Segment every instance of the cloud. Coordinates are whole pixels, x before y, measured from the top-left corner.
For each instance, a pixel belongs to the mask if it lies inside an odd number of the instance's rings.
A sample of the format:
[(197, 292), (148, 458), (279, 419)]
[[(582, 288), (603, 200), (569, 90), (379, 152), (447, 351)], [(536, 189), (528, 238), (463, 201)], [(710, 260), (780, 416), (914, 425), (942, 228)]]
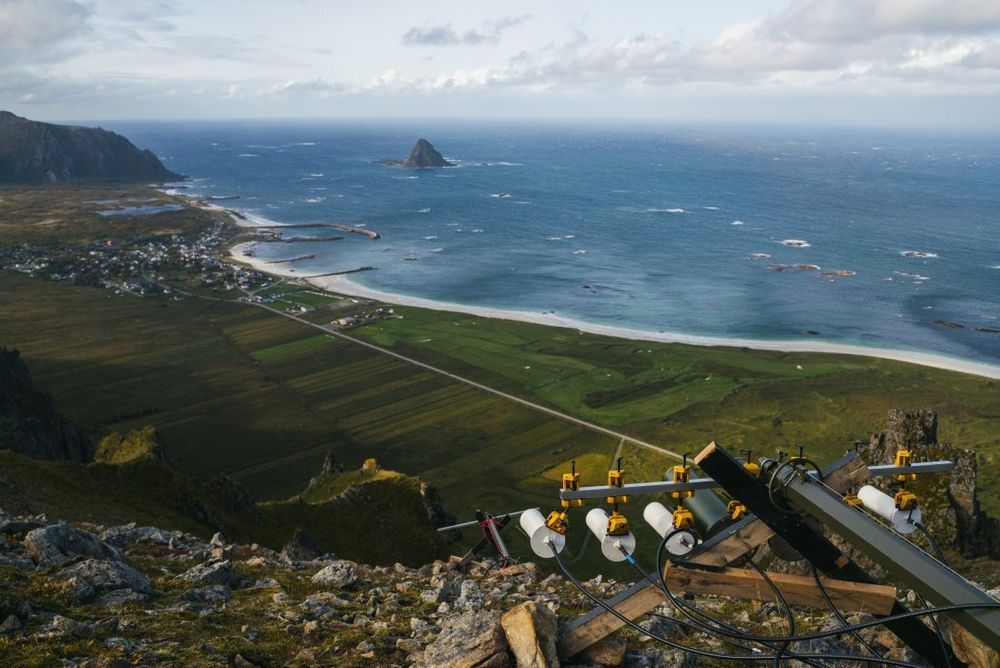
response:
[(87, 30), (87, 22), (90, 12), (86, 6), (72, 0), (0, 0), (0, 68), (18, 63), (33, 63), (64, 59), (71, 51), (66, 47), (71, 40), (84, 34)]
[(505, 17), (484, 22), (481, 29), (471, 29), (460, 34), (449, 24), (445, 24), (423, 28), (419, 27), (413, 27), (405, 33), (402, 38), (404, 44), (422, 46), (470, 45), (493, 44), (498, 43), (504, 31), (522, 24), (530, 19), (530, 14), (513, 17)]

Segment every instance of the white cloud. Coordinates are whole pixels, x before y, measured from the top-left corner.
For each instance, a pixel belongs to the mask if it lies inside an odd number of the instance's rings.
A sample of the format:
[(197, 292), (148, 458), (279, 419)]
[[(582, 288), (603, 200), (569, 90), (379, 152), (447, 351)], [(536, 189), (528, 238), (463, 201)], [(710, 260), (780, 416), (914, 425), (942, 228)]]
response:
[(532, 18), (528, 14), (514, 17), (503, 17), (499, 19), (485, 21), (481, 29), (471, 29), (460, 34), (449, 24), (443, 24), (427, 27), (411, 27), (402, 37), (403, 44), (422, 46), (470, 45), (474, 46), (483, 44), (498, 43), (504, 31), (522, 24)]
[(33, 63), (67, 57), (67, 42), (85, 33), (89, 10), (83, 4), (70, 0), (0, 0), (0, 68), (19, 63)]

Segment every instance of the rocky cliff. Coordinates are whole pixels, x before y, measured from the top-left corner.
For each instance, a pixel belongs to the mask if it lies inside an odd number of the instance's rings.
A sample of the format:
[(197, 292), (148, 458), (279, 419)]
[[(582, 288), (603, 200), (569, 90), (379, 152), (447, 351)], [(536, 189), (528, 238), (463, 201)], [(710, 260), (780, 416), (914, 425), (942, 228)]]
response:
[(407, 168), (436, 168), (452, 166), (454, 164), (448, 161), (424, 138), (420, 138), (411, 151), (407, 159), (403, 160), (395, 159), (385, 159), (378, 162), (382, 163)]
[(50, 396), (35, 390), (29, 370), (18, 351), (0, 347), (0, 450), (11, 450), (34, 458), (51, 460), (90, 461), (94, 454), (94, 447), (90, 439), (67, 420), (57, 413)]
[(183, 177), (168, 170), (151, 151), (139, 149), (123, 136), (100, 128), (59, 125), (32, 121), (0, 110), (0, 183), (30, 183), (59, 182), (83, 179), (106, 179), (120, 181), (156, 181), (175, 180)]

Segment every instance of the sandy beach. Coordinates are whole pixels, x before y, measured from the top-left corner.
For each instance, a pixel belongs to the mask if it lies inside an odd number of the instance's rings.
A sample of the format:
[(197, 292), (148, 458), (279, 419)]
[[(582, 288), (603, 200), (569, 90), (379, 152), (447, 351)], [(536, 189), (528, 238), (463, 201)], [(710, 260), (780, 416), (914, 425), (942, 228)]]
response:
[(381, 291), (364, 286), (346, 276), (329, 276), (307, 279), (299, 272), (271, 264), (258, 258), (242, 255), (248, 243), (234, 246), (232, 250), (233, 259), (251, 266), (261, 272), (283, 277), (304, 280), (318, 288), (339, 294), (371, 299), (391, 304), (462, 313), (488, 318), (503, 319), (573, 329), (583, 332), (633, 340), (706, 346), (716, 346), (787, 352), (809, 352), (853, 355), (893, 360), (981, 376), (1000, 380), (1000, 366), (977, 362), (931, 353), (870, 347), (805, 339), (799, 340), (764, 340), (699, 336), (665, 331), (651, 331), (597, 324), (549, 313), (503, 309), (438, 301)]

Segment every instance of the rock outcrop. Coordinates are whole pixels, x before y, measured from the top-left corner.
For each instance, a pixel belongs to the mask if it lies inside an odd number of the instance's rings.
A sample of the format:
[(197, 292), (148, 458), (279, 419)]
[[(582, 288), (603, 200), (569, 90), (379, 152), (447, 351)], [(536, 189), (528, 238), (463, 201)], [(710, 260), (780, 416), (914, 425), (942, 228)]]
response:
[[(888, 413), (885, 431), (872, 435), (865, 457), (869, 463), (892, 463), (898, 448), (911, 449), (915, 461), (950, 460), (956, 465), (949, 475), (925, 475), (906, 486), (917, 493), (924, 511), (924, 524), (938, 543), (954, 548), (967, 557), (987, 556), (1000, 559), (1000, 520), (989, 516), (981, 510), (977, 494), (978, 465), (976, 453), (947, 443), (939, 443), (937, 439), (937, 414), (930, 410), (907, 411), (894, 409)], [(892, 481), (882, 479), (875, 484), (885, 487), (892, 486)]]
[(51, 397), (35, 389), (29, 369), (17, 350), (9, 350), (0, 346), (0, 450), (8, 449), (34, 458), (53, 460), (90, 461), (94, 454), (94, 447), (90, 439), (56, 411)]
[(32, 121), (0, 110), (0, 182), (19, 183), (63, 182), (81, 179), (104, 179), (120, 181), (159, 181), (176, 180), (183, 177), (167, 169), (151, 151), (139, 149), (121, 135), (99, 128), (59, 125)]
[(386, 159), (379, 161), (380, 163), (406, 168), (436, 168), (453, 166), (453, 163), (447, 161), (425, 138), (420, 138), (415, 145), (408, 156), (405, 160), (393, 159)]

